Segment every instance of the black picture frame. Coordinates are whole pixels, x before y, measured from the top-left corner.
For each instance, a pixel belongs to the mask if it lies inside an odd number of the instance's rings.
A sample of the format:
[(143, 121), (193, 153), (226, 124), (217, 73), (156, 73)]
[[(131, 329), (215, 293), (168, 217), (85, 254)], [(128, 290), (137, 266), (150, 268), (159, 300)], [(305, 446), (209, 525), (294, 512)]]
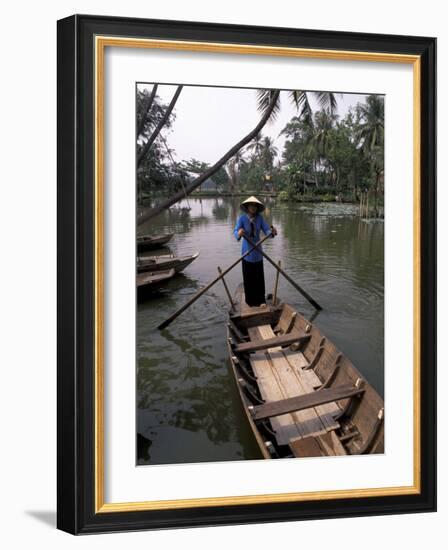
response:
[[(426, 512), (436, 511), (436, 125), (436, 42), (435, 38), (201, 23), (76, 15), (58, 21), (58, 169), (58, 382), (57, 417), (58, 421), (57, 528), (75, 534), (149, 529), (267, 522)], [(136, 38), (284, 47), (355, 52), (385, 53), (418, 56), (420, 60), (420, 145), (421, 288), (420, 341), (421, 380), (420, 491), (416, 494), (306, 501), (226, 505), (168, 509), (98, 512), (95, 507), (96, 472), (95, 466), (95, 199), (94, 40), (97, 35)]]

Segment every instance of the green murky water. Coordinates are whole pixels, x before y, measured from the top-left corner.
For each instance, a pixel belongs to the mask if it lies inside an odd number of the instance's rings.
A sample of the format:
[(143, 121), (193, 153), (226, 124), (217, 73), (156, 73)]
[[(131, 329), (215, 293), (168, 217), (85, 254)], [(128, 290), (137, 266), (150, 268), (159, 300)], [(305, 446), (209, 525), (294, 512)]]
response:
[[(222, 283), (217, 284), (166, 329), (159, 332), (156, 327), (217, 275), (217, 266), (225, 268), (240, 256), (240, 244), (235, 241), (232, 232), (239, 210), (237, 200), (219, 199), (189, 199), (191, 210), (171, 209), (143, 228), (151, 233), (174, 232), (174, 236), (168, 247), (153, 253), (174, 253), (185, 255), (199, 251), (200, 255), (185, 271), (168, 282), (137, 307), (137, 394), (138, 464), (156, 464), (249, 459), (260, 458), (247, 425), (228, 365), (225, 328), (228, 302)], [(264, 250), (275, 260), (281, 260), (283, 267), (324, 309), (314, 321), (320, 328), (352, 362), (382, 396), (384, 391), (383, 360), (384, 304), (384, 227), (382, 222), (365, 223), (357, 218), (356, 209), (349, 205), (319, 204), (304, 207), (267, 202), (265, 217), (277, 227), (279, 235), (265, 243)], [(311, 316), (313, 309), (286, 280), (280, 278), (279, 296), (307, 316)], [(226, 278), (232, 292), (241, 281), (241, 269), (238, 265)], [(274, 269), (265, 261), (266, 292), (272, 291), (275, 276)], [(179, 206), (188, 207), (185, 201)]]

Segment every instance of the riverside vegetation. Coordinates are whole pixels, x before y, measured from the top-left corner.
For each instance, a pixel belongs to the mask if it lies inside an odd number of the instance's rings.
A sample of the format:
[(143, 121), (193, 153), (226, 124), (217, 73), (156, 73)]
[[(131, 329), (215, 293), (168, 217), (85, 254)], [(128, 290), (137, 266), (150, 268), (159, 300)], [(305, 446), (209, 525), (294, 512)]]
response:
[[(137, 181), (139, 206), (149, 206), (142, 223), (191, 194), (214, 195), (237, 195), (244, 194), (273, 195), (280, 201), (305, 202), (346, 202), (359, 203), (361, 215), (377, 217), (382, 216), (384, 196), (384, 97), (370, 94), (364, 102), (356, 105), (341, 119), (337, 113), (338, 94), (319, 92), (257, 90), (257, 100), (260, 119), (258, 125), (212, 165), (195, 158), (179, 161), (175, 160), (176, 153), (169, 145), (164, 134), (175, 125), (177, 100), (182, 91), (182, 86), (178, 86), (169, 104), (164, 104), (157, 94), (158, 85), (154, 85), (152, 90), (142, 89), (137, 90)], [(283, 95), (293, 102), (297, 111), (281, 132), (285, 139), (281, 151), (272, 138), (263, 134), (263, 127), (279, 112)], [(316, 112), (310, 108), (310, 95), (314, 95), (320, 107)]]

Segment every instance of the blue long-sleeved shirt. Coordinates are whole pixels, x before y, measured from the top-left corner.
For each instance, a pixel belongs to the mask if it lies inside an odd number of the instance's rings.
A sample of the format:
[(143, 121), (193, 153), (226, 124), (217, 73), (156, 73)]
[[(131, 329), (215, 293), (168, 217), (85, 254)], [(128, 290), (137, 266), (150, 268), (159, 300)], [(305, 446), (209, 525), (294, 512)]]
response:
[[(242, 214), (237, 221), (234, 231), (234, 236), (238, 241), (238, 233), (239, 229), (243, 228), (245, 232), (254, 243), (258, 242), (260, 239), (260, 230), (266, 235), (270, 235), (272, 233), (269, 226), (261, 214), (257, 214), (254, 219), (254, 224), (255, 236), (251, 236), (251, 222), (249, 216), (246, 214)], [(253, 262), (261, 261), (263, 258), (262, 254), (256, 249), (255, 249), (243, 259), (246, 261)], [(242, 255), (248, 251), (251, 247), (247, 240), (242, 237)]]

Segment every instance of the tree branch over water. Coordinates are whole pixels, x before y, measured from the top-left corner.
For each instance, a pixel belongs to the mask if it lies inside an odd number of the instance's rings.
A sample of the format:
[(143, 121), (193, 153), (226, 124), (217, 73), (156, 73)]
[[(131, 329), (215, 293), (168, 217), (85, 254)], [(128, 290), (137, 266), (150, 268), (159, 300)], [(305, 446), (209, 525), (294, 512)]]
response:
[(235, 145), (211, 167), (186, 186), (185, 190), (180, 191), (154, 208), (150, 209), (137, 220), (138, 225), (145, 223), (189, 194), (214, 174), (242, 148), (255, 138), (263, 128), (270, 118), (272, 113), (277, 106), (280, 92), (278, 89), (272, 92), (270, 102), (257, 126)]

